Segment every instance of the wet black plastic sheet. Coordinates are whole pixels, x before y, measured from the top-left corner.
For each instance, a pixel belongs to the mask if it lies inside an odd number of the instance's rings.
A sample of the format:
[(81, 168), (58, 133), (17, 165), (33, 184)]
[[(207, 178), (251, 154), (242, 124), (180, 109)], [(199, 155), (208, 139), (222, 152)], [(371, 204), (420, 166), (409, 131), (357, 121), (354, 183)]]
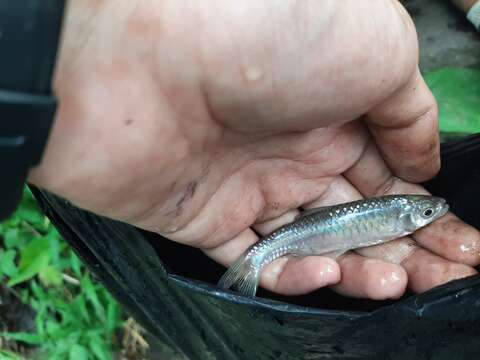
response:
[[(300, 297), (282, 297), (262, 291), (257, 299), (248, 299), (231, 292), (222, 292), (214, 285), (224, 270), (197, 250), (171, 242), (156, 235), (140, 231), (128, 225), (103, 218), (79, 209), (51, 194), (33, 190), (46, 213), (96, 276), (143, 326), (169, 347), (191, 359), (350, 359), (357, 358), (380, 359), (477, 359), (480, 347), (480, 275), (452, 282), (420, 295), (407, 294), (399, 301), (370, 301), (345, 298), (325, 289)], [(442, 145), (443, 165), (440, 175), (425, 185), (432, 192), (447, 199), (453, 211), (468, 223), (480, 228), (480, 136), (473, 136)]]

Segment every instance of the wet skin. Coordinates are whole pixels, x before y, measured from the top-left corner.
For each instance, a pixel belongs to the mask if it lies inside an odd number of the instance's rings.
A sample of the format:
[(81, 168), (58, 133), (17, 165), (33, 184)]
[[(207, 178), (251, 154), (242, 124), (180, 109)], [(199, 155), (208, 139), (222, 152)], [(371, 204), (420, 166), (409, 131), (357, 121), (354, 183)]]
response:
[[(418, 55), (416, 32), (409, 17), (397, 1), (342, 1), (262, 3), (255, 1), (209, 1), (205, 2), (147, 1), (118, 2), (70, 1), (54, 85), (61, 102), (57, 118), (42, 165), (31, 172), (28, 180), (88, 210), (161, 234), (172, 240), (200, 248), (213, 259), (227, 266), (262, 235), (294, 218), (300, 209), (392, 193), (426, 193), (417, 183), (433, 176), (440, 166), (436, 103), (417, 69)], [(480, 233), (450, 214), (414, 235), (382, 246), (349, 253), (336, 261), (320, 257), (278, 259), (264, 271), (260, 285), (283, 294), (301, 294), (326, 286), (350, 296), (380, 299), (401, 297), (407, 286), (420, 292), (447, 281), (477, 273), (472, 266), (480, 263)]]

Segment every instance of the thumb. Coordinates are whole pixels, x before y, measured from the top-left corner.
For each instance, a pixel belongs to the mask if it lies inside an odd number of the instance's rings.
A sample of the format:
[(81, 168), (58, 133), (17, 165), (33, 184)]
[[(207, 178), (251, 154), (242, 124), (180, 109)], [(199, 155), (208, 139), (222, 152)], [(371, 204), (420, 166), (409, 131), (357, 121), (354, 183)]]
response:
[(440, 145), (438, 127), (438, 114), (436, 101), (424, 81), (418, 68), (408, 82), (387, 99), (372, 109), (367, 115), (366, 120), (369, 128), (385, 160), (395, 174), (408, 181), (415, 182), (424, 181), (434, 176), (440, 168)]

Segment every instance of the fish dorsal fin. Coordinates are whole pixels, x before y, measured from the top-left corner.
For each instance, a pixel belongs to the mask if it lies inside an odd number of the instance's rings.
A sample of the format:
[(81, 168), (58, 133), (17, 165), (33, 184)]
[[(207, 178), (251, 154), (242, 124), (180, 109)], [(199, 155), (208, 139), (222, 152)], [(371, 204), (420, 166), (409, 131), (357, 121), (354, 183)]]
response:
[(327, 210), (331, 208), (331, 206), (322, 206), (324, 207), (319, 207), (305, 210), (300, 213), (296, 218), (295, 220), (308, 216), (316, 214)]

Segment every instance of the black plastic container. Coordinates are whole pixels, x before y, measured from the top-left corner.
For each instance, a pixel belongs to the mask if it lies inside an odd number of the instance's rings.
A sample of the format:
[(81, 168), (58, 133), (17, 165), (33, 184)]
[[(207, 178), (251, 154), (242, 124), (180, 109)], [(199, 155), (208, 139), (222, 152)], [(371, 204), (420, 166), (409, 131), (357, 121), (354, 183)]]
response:
[[(81, 210), (50, 194), (34, 190), (35, 195), (50, 218), (96, 276), (143, 326), (173, 350), (191, 359), (348, 359), (353, 358), (384, 359), (478, 359), (480, 347), (480, 275), (452, 282), (420, 295), (408, 294), (396, 302), (362, 301), (339, 296), (326, 289), (301, 297), (282, 298), (262, 291), (259, 298), (249, 299), (230, 292), (223, 292), (214, 285), (224, 270), (197, 250), (171, 242), (158, 236), (140, 231), (128, 225), (103, 218)], [(447, 198), (453, 212), (469, 223), (480, 228), (480, 136), (473, 136), (442, 145), (443, 166), (439, 176), (425, 185), (432, 193)], [(261, 298), (268, 295), (277, 300)]]

